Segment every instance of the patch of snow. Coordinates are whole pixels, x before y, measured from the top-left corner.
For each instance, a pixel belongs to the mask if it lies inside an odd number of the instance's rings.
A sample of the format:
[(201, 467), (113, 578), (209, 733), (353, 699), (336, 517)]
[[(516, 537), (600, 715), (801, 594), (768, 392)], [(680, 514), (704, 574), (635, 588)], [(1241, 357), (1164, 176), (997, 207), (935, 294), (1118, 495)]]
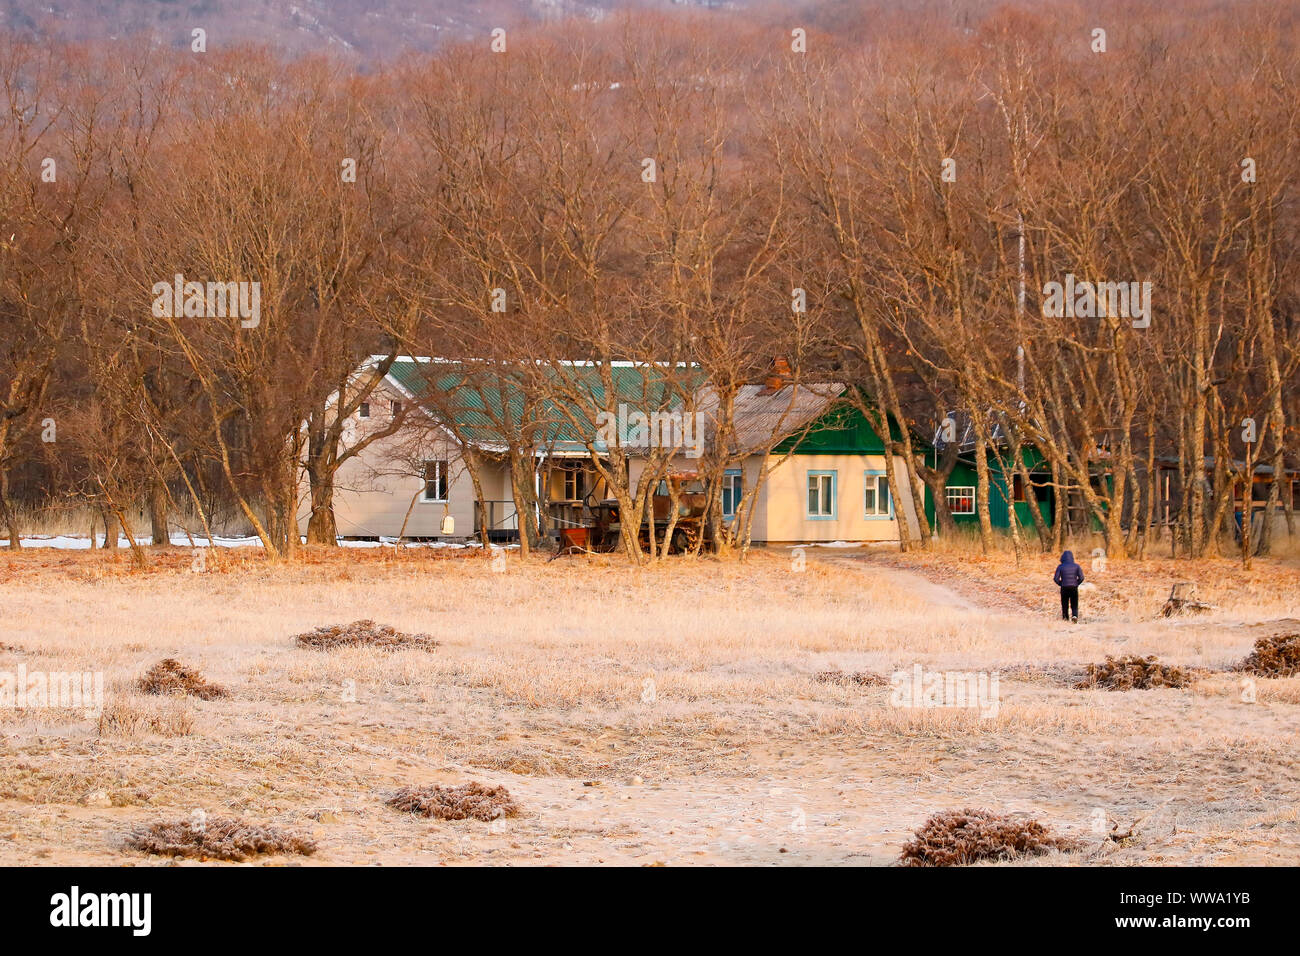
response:
[[(482, 546), (478, 540), (466, 541), (404, 541), (399, 545), (396, 537), (381, 537), (378, 541), (338, 540), (337, 544), (344, 548), (369, 549), (388, 547), (443, 549), (476, 549)], [(48, 548), (64, 550), (89, 550), (91, 546), (90, 538), (85, 535), (25, 535), (20, 538), (23, 548)], [(213, 540), (215, 546), (228, 548), (251, 547), (261, 547), (261, 540), (255, 536), (217, 536)], [(171, 543), (178, 547), (188, 547), (191, 541), (185, 534), (173, 532), (170, 537)], [(194, 546), (202, 548), (209, 547), (208, 539), (200, 534), (194, 534)], [(136, 541), (142, 546), (151, 546), (152, 536), (137, 536)], [(118, 535), (118, 546), (124, 549), (130, 546), (126, 536)], [(104, 540), (103, 535), (95, 537), (94, 548), (100, 548)], [(0, 550), (8, 546), (8, 538), (0, 539)], [(518, 543), (493, 548), (518, 549)]]
[(817, 547), (834, 548), (858, 548), (863, 546), (865, 542), (849, 542), (840, 540), (829, 542), (809, 542), (789, 545), (786, 547), (793, 548)]
[[(90, 550), (91, 544), (89, 536), (81, 535), (26, 535), (19, 537), (23, 548), (48, 548), (68, 550)], [(214, 536), (214, 543), (219, 547), (234, 547), (261, 546), (261, 542), (256, 536), (246, 537), (230, 537)], [(182, 533), (172, 533), (170, 537), (171, 543), (178, 546), (189, 546), (189, 539)], [(153, 536), (136, 536), (136, 542), (142, 546), (151, 546)], [(195, 545), (199, 547), (209, 547), (207, 538), (196, 534), (194, 538)], [(129, 541), (125, 536), (118, 534), (118, 547), (123, 548), (129, 547)], [(94, 546), (98, 549), (103, 543), (104, 539), (103, 535), (96, 535)], [(7, 538), (0, 540), (0, 548), (7, 547), (9, 542)]]

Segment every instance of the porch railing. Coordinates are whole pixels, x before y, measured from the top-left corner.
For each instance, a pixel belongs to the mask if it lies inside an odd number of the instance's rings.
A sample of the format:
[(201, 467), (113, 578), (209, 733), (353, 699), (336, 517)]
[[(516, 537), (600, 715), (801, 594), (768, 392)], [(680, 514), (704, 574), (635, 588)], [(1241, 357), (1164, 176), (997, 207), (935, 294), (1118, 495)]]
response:
[[(474, 532), (477, 536), (485, 527), (490, 538), (502, 540), (517, 538), (519, 531), (518, 514), (513, 500), (490, 500), (476, 503), (474, 511)], [(584, 524), (582, 504), (564, 501), (545, 503), (548, 530), (553, 534), (560, 528), (579, 527)]]
[(513, 500), (475, 502), (474, 521), (474, 531), (476, 535), (486, 528), (490, 537), (495, 535), (508, 536), (517, 536), (519, 528), (517, 512)]

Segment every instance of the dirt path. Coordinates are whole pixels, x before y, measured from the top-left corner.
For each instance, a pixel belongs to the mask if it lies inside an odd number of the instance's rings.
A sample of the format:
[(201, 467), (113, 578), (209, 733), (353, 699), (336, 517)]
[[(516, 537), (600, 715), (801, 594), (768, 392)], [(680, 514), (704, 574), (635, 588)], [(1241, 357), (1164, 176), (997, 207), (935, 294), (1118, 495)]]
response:
[(968, 610), (983, 610), (980, 606), (948, 587), (933, 581), (918, 572), (905, 569), (883, 563), (877, 555), (868, 550), (863, 550), (852, 553), (826, 553), (820, 549), (810, 549), (808, 554), (825, 563), (853, 568), (883, 577), (898, 587), (935, 606)]

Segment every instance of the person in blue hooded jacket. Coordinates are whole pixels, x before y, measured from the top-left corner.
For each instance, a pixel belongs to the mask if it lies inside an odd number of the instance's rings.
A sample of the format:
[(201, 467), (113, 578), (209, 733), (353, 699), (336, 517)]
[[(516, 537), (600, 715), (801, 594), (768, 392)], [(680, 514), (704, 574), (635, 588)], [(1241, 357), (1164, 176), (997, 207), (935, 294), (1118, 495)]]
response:
[(1073, 552), (1068, 550), (1063, 553), (1054, 575), (1054, 582), (1060, 589), (1062, 619), (1077, 622), (1078, 618), (1078, 590), (1084, 579), (1082, 568), (1074, 561)]

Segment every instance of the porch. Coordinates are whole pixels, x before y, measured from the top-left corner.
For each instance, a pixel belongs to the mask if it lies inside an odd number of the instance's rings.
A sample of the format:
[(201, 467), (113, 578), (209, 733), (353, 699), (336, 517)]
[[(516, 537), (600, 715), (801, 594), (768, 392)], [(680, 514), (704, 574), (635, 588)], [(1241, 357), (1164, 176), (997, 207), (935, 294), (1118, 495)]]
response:
[[(475, 504), (473, 533), (477, 537), (486, 526), (489, 541), (495, 543), (517, 542), (519, 537), (519, 518), (514, 500), (490, 500)], [(582, 500), (560, 499), (545, 502), (543, 507), (545, 514), (545, 532), (550, 537), (555, 537), (561, 528), (584, 526), (583, 514), (584, 506)]]

